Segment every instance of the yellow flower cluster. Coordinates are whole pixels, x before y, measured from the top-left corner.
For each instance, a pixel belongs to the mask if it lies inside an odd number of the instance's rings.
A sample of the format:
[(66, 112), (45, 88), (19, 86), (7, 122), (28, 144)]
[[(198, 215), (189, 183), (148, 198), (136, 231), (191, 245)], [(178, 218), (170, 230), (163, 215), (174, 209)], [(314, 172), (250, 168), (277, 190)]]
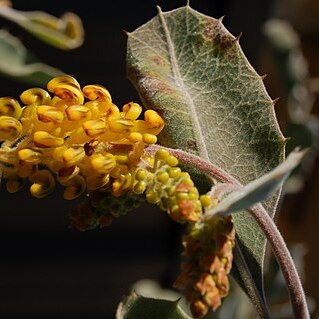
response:
[(54, 189), (55, 183), (54, 174), (58, 182), (65, 186), (64, 198), (70, 200), (82, 194), (86, 189), (91, 190), (112, 186), (114, 196), (119, 196), (132, 186), (131, 170), (139, 161), (146, 144), (156, 143), (157, 139), (156, 135), (164, 128), (164, 120), (154, 110), (147, 110), (144, 114), (144, 119), (138, 119), (143, 111), (139, 104), (131, 102), (124, 105), (122, 111), (114, 104), (107, 89), (99, 85), (88, 85), (82, 88), (74, 78), (69, 76), (63, 76), (52, 79), (47, 86), (48, 92), (40, 88), (33, 88), (23, 92), (20, 96), (23, 106), (15, 99), (6, 97), (0, 98), (0, 170), (7, 181), (6, 185), (9, 192), (15, 192), (23, 186), (27, 179), (31, 182), (30, 190), (32, 195), (39, 198), (46, 196)]
[(233, 255), (232, 251), (235, 244), (235, 231), (231, 217), (216, 217), (200, 229), (194, 226), (190, 233), (183, 238), (184, 254), (186, 260), (183, 266), (183, 271), (174, 284), (178, 288), (182, 288), (186, 290), (186, 297), (193, 315), (196, 318), (202, 318), (211, 310), (215, 311), (221, 304), (221, 300), (228, 295), (229, 289), (229, 282), (228, 275), (232, 267)]

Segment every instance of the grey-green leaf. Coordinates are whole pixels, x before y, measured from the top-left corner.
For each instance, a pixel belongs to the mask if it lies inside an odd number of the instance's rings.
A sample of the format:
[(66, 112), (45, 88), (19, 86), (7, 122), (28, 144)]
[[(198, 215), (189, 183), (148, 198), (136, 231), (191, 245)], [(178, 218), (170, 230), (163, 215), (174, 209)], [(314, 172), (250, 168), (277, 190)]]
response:
[[(246, 184), (269, 172), (283, 161), (285, 140), (279, 128), (274, 111), (274, 103), (267, 93), (262, 80), (247, 60), (241, 49), (237, 38), (230, 34), (221, 21), (204, 15), (187, 6), (165, 13), (161, 12), (151, 20), (133, 32), (128, 34), (128, 49), (127, 56), (128, 76), (136, 87), (145, 106), (156, 110), (165, 118), (166, 126), (159, 139), (161, 144), (196, 154), (220, 167), (239, 180), (242, 184)], [(240, 244), (262, 296), (262, 272), (266, 241), (265, 237), (252, 217), (242, 212), (234, 215), (234, 220)], [(274, 214), (279, 194), (279, 192), (263, 203), (272, 217)], [(243, 284), (241, 278), (236, 279)]]
[(225, 216), (234, 213), (242, 211), (265, 199), (280, 187), (295, 167), (299, 164), (306, 154), (305, 150), (301, 151), (294, 151), (290, 153), (286, 160), (270, 172), (244, 186), (240, 191), (236, 191), (231, 193), (214, 208), (210, 210), (204, 215), (205, 219), (208, 219), (216, 215)]
[(151, 319), (192, 319), (186, 314), (185, 314), (178, 304), (178, 299), (177, 301), (173, 301), (157, 299), (143, 297), (133, 292), (130, 296), (126, 297), (119, 305), (116, 313), (116, 319), (140, 319), (144, 318)]
[(43, 63), (37, 63), (27, 64), (26, 60), (28, 52), (19, 39), (13, 36), (4, 30), (0, 30), (0, 74), (12, 78), (32, 84), (37, 85), (42, 85), (48, 82), (53, 77), (57, 76), (62, 74), (62, 72), (50, 66)]
[(9, 7), (0, 5), (0, 16), (12, 21), (43, 41), (51, 45), (60, 49), (68, 50), (77, 48), (83, 43), (84, 37), (84, 31), (81, 20), (76, 14), (69, 12), (65, 13), (61, 18), (58, 18), (41, 11), (19, 11)]

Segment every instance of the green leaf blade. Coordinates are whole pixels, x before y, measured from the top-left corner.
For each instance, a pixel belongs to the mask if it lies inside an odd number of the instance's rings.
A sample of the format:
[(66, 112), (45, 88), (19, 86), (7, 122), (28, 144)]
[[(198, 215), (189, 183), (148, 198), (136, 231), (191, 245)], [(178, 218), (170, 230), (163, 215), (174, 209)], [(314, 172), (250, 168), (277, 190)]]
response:
[[(160, 143), (167, 147), (177, 148), (200, 156), (226, 171), (242, 183), (246, 184), (269, 172), (283, 161), (285, 140), (279, 128), (274, 111), (274, 103), (267, 93), (261, 77), (257, 74), (244, 55), (236, 38), (227, 31), (221, 21), (204, 15), (187, 6), (165, 13), (159, 11), (158, 15), (147, 23), (128, 35), (128, 53), (127, 57), (128, 77), (136, 87), (145, 106), (156, 110), (165, 118), (166, 126), (159, 138)], [(265, 251), (266, 240), (253, 218), (244, 212), (235, 215), (234, 220), (239, 240), (248, 263), (252, 266), (252, 274), (262, 294), (262, 270)], [(270, 215), (274, 215), (279, 195), (278, 191), (274, 196), (263, 203)]]
[(127, 297), (124, 300), (118, 307), (116, 315), (116, 319), (139, 319), (143, 318), (154, 319), (193, 319), (186, 314), (185, 314), (178, 304), (178, 299), (177, 301), (173, 301), (157, 299), (143, 297), (133, 292)]
[(1, 29), (0, 32), (0, 75), (35, 85), (43, 85), (51, 79), (56, 76), (63, 74), (63, 72), (55, 68), (41, 62), (27, 63), (27, 55), (30, 54), (18, 38), (15, 37), (6, 31)]

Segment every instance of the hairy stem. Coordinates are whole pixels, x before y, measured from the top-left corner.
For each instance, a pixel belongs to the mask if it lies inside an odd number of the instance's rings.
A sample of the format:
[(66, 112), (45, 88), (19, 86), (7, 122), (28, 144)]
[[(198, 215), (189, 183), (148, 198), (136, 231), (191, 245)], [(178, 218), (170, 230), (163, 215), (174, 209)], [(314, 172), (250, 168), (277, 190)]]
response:
[(255, 219), (266, 236), (271, 246), (278, 263), (279, 263), (282, 272), (285, 279), (293, 308), (295, 318), (300, 319), (306, 319), (310, 318), (305, 296), (301, 282), (293, 261), (289, 251), (283, 238), (273, 220), (261, 204), (257, 204), (248, 209), (248, 210)]
[[(255, 219), (269, 241), (275, 256), (285, 278), (288, 291), (290, 297), (295, 318), (300, 319), (308, 319), (310, 318), (302, 285), (293, 261), (285, 242), (273, 220), (261, 204), (255, 204), (248, 210)], [(242, 186), (240, 182), (223, 170), (204, 160), (197, 156), (178, 149), (165, 148), (173, 155), (178, 158), (180, 162), (189, 166), (195, 167), (200, 170), (206, 175), (219, 180), (224, 183), (231, 183), (238, 186)], [(146, 150), (147, 153), (153, 154), (159, 149), (164, 147), (157, 145), (150, 145)]]
[(164, 147), (160, 145), (150, 145), (144, 150), (148, 153), (154, 155), (158, 149), (166, 149), (173, 155), (182, 163), (188, 166), (196, 168), (201, 171), (210, 178), (217, 179), (224, 183), (230, 183), (235, 185), (242, 186), (240, 182), (236, 179), (220, 168), (215, 166), (209, 162), (204, 160), (200, 157), (186, 152), (181, 150)]

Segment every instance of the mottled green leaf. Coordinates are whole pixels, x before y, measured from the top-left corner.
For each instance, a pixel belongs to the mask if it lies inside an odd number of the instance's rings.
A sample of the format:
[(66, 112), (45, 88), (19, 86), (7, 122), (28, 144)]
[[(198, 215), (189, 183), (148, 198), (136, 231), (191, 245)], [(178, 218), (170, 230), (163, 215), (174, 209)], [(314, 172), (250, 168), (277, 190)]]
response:
[(140, 319), (144, 318), (151, 319), (191, 319), (191, 317), (184, 313), (182, 309), (178, 306), (178, 300), (174, 301), (155, 299), (143, 297), (133, 292), (131, 295), (125, 298), (123, 302), (119, 304), (116, 314), (116, 319)]
[(37, 85), (42, 85), (46, 83), (51, 79), (56, 76), (62, 74), (62, 72), (50, 66), (43, 63), (35, 62), (28, 64), (26, 61), (28, 53), (27, 49), (23, 45), (20, 40), (16, 38), (4, 30), (0, 30), (0, 74), (12, 78), (22, 81)]
[(81, 20), (76, 14), (69, 12), (65, 13), (61, 18), (58, 18), (41, 11), (19, 11), (9, 7), (0, 5), (0, 16), (12, 21), (28, 31), (45, 42), (60, 49), (69, 50), (79, 47), (83, 43), (84, 37), (84, 31)]
[[(204, 15), (186, 6), (163, 14), (159, 9), (159, 14), (147, 23), (128, 35), (128, 49), (127, 56), (128, 76), (136, 87), (146, 107), (155, 109), (165, 118), (166, 127), (160, 137), (160, 141), (163, 145), (194, 153), (220, 167), (244, 184), (248, 183), (270, 171), (284, 160), (284, 139), (278, 126), (274, 112), (274, 103), (267, 93), (261, 77), (257, 74), (244, 55), (236, 38), (228, 32), (221, 21)], [(262, 271), (266, 240), (252, 216), (243, 212), (235, 215), (234, 220), (240, 244), (262, 296)], [(264, 203), (270, 215), (274, 215), (279, 193)]]

